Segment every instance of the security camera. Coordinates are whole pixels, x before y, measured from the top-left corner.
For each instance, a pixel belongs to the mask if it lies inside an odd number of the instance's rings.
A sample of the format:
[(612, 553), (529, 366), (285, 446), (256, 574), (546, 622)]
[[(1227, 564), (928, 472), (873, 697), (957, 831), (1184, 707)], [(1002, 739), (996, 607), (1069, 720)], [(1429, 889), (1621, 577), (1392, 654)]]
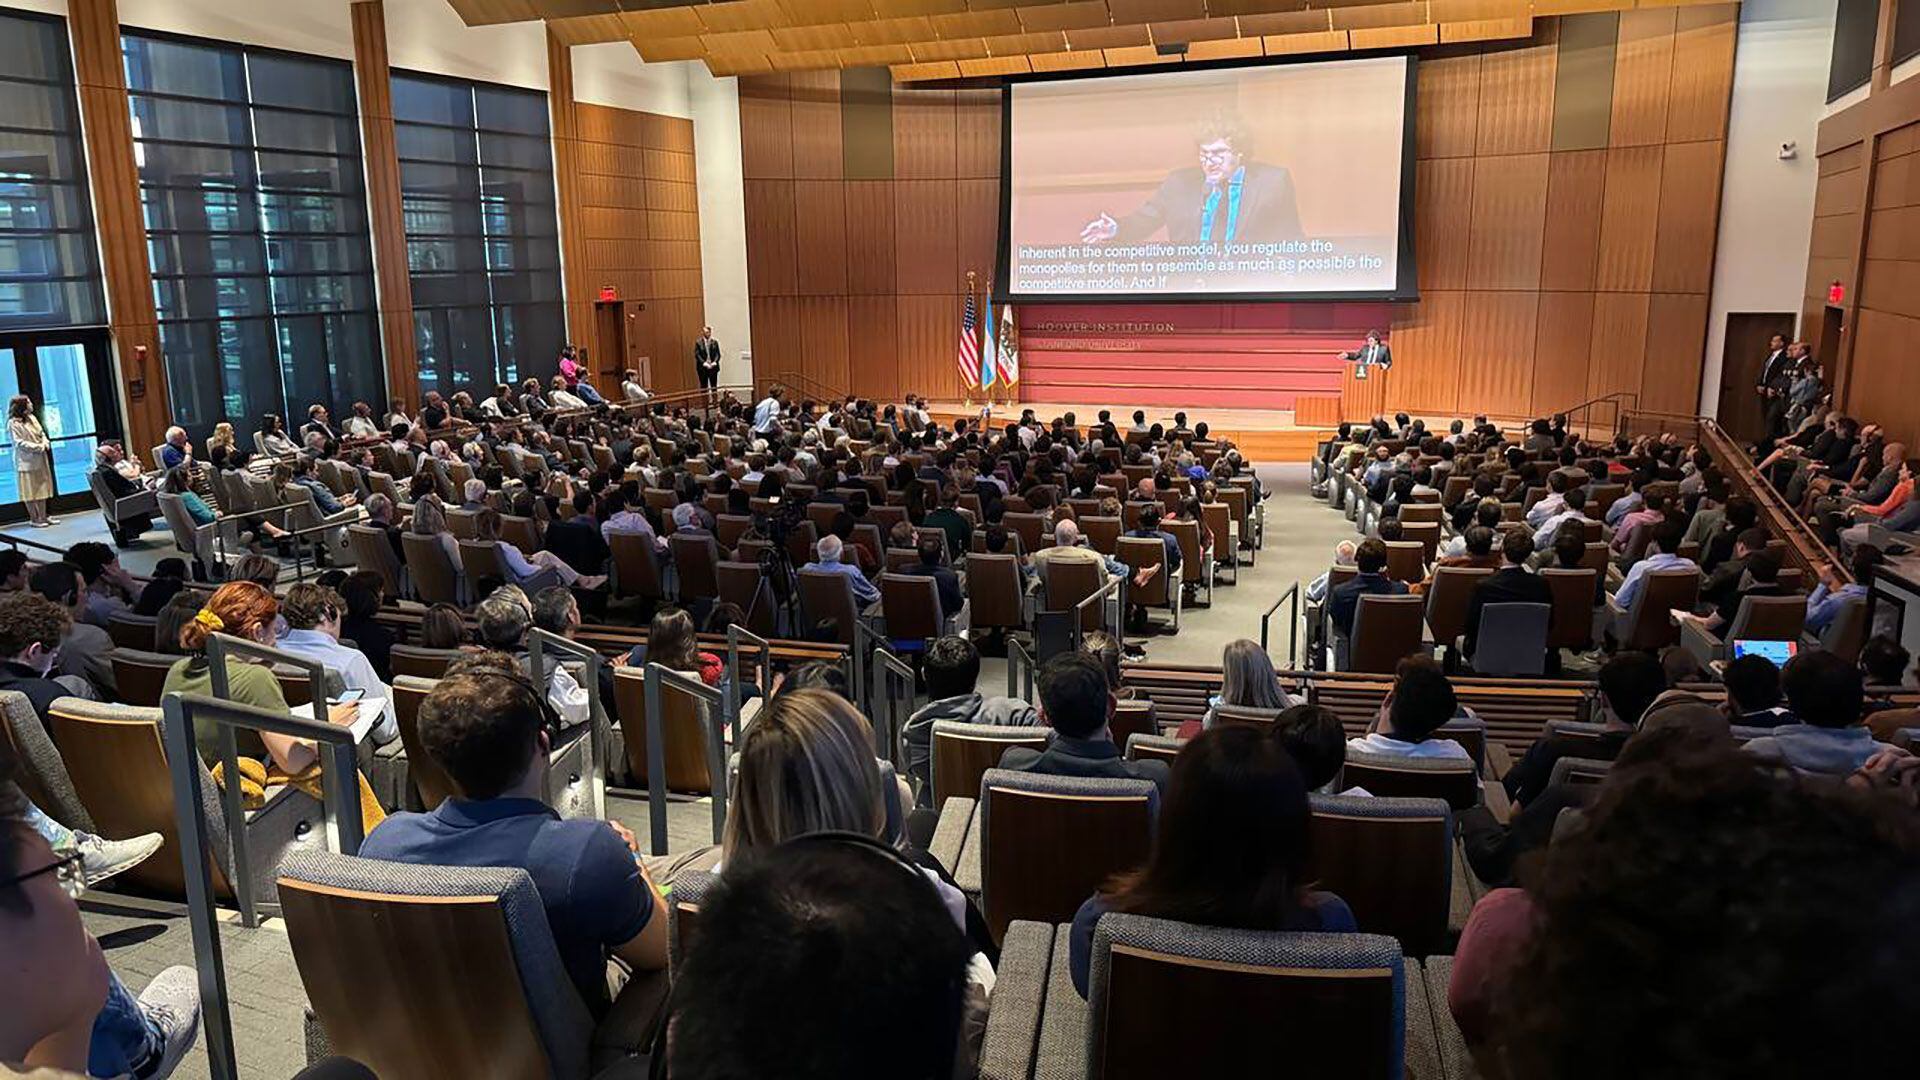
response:
[(1779, 159), (1785, 161), (1793, 160), (1797, 158), (1797, 144), (1793, 141), (1787, 141), (1780, 144)]

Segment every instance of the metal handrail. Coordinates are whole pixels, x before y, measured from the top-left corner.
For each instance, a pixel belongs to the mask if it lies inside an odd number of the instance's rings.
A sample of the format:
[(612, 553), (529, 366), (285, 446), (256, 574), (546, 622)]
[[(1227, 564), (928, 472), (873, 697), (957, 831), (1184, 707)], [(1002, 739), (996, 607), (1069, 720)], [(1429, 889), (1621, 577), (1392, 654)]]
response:
[(771, 381), (801, 389), (819, 403), (843, 401), (847, 395), (845, 391), (832, 386), (817, 378), (803, 373), (787, 370), (775, 374)]
[[(234, 730), (239, 728), (313, 740), (324, 744), (322, 810), (325, 832), (332, 850), (344, 855), (357, 855), (362, 839), (363, 823), (360, 811), (355, 741), (349, 729), (320, 720), (311, 720), (200, 695), (174, 692), (162, 698), (163, 728), (195, 957), (211, 1076), (217, 1080), (237, 1080), (238, 1074), (219, 925), (214, 903), (207, 825), (202, 814), (201, 764), (194, 733), (197, 722), (204, 720), (217, 724), (228, 773), (227, 792), (237, 792), (241, 786), (235, 769)], [(246, 897), (246, 874), (236, 862), (231, 879), (237, 893)], [(245, 832), (244, 817), (228, 817), (230, 837)]]
[(855, 621), (854, 644), (849, 653), (849, 684), (855, 705), (871, 719), (871, 703), (868, 691), (869, 670), (863, 660), (869, 649), (869, 638), (874, 648), (884, 648), (891, 651), (891, 643), (856, 613)]
[[(897, 770), (902, 766), (903, 757), (899, 748), (903, 727), (898, 710), (899, 697), (893, 692), (894, 687), (904, 685), (910, 713), (915, 686), (915, 674), (913, 668), (887, 648), (876, 647), (872, 658), (878, 661), (878, 667), (869, 667), (869, 673), (886, 680), (886, 715), (885, 732), (877, 722), (873, 727), (876, 754), (893, 763)], [(870, 701), (873, 688), (868, 687)]]
[[(1098, 602), (1103, 604), (1109, 593), (1117, 593), (1119, 607), (1124, 611), (1124, 591), (1129, 578), (1123, 575), (1114, 575), (1102, 586), (1075, 604), (1070, 632), (1070, 641), (1073, 649), (1077, 651), (1081, 648), (1084, 636), (1083, 625), (1084, 613), (1089, 604)], [(1106, 627), (1106, 616), (1103, 610), (1101, 618), (1102, 629)]]
[(1281, 605), (1290, 602), (1289, 615), (1289, 649), (1286, 655), (1289, 667), (1297, 662), (1300, 586), (1297, 580), (1263, 613), (1260, 623), (1260, 644), (1263, 651), (1269, 651), (1269, 627), (1271, 618)]
[[(325, 666), (317, 660), (224, 633), (210, 633), (205, 647), (212, 698), (225, 702), (232, 701), (227, 659), (238, 656), (293, 667), (305, 672), (309, 681), (310, 707), (315, 715), (309, 723), (319, 722), (330, 730), (344, 730), (325, 721), (320, 713), (328, 698)], [(250, 862), (244, 828), (229, 828), (228, 833), (235, 896), (244, 926), (251, 928), (259, 924), (248, 869)], [(228, 780), (222, 787), (223, 809), (228, 822), (243, 822), (244, 817), (237, 749), (231, 727), (222, 726), (218, 756)], [(353, 824), (354, 846), (357, 850), (360, 826), (357, 816)]]
[[(1708, 418), (1699, 418), (1701, 442), (1709, 444), (1709, 452), (1723, 464), (1723, 471), (1732, 483), (1743, 487), (1783, 539), (1798, 540), (1787, 547), (1808, 574), (1817, 574), (1817, 563), (1824, 563), (1843, 585), (1852, 581), (1851, 569), (1842, 563), (1825, 541), (1799, 517), (1781, 494), (1716, 421)], [(1733, 462), (1743, 463), (1744, 468), (1728, 467)]]
[(10, 533), (0, 533), (0, 541), (9, 544), (16, 549), (23, 548), (28, 548), (51, 553), (58, 558), (64, 558), (65, 549), (17, 536)]
[(771, 645), (768, 640), (736, 624), (729, 624), (727, 634), (727, 671), (732, 680), (734, 692), (728, 729), (734, 742), (738, 743), (740, 736), (738, 703), (740, 645), (743, 639), (757, 648), (758, 690), (763, 700), (771, 696)]
[[(588, 697), (588, 758), (584, 771), (588, 783), (593, 816), (604, 819), (606, 815), (606, 799), (605, 764), (611, 723), (606, 705), (601, 696), (601, 672), (607, 660), (596, 650), (537, 627), (528, 633), (529, 668), (537, 688), (542, 694), (546, 693), (545, 654), (549, 651), (585, 664), (585, 687)], [(549, 805), (553, 803), (553, 792), (544, 792)]]
[(722, 839), (727, 813), (727, 759), (721, 724), (714, 707), (724, 710), (727, 696), (694, 677), (650, 661), (644, 669), (644, 697), (647, 712), (645, 731), (648, 757), (647, 780), (650, 838), (650, 854), (656, 857), (668, 854), (666, 769), (663, 726), (664, 688), (669, 686), (695, 697), (709, 706), (707, 740), (708, 762), (712, 795), (712, 840), (718, 844)]
[(1016, 639), (1009, 635), (1006, 639), (1007, 647), (1007, 697), (1017, 697), (1030, 703), (1033, 699), (1035, 675), (1035, 662), (1031, 653)]

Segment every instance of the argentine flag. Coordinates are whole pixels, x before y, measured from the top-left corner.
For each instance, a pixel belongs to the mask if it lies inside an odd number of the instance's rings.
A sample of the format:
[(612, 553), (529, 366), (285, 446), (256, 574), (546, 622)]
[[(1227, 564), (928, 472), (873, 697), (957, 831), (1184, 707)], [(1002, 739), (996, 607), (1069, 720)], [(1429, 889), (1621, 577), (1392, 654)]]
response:
[(990, 285), (985, 300), (985, 316), (982, 321), (983, 338), (981, 354), (981, 373), (979, 384), (983, 389), (993, 386), (997, 379), (997, 351)]

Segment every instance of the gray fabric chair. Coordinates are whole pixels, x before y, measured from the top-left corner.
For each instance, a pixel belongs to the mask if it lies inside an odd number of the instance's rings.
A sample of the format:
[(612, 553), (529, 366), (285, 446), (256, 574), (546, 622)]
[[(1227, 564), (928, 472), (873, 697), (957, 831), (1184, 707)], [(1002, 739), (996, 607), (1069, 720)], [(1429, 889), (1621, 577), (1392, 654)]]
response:
[(700, 907), (719, 879), (718, 873), (703, 871), (687, 870), (680, 873), (672, 883), (672, 890), (667, 898), (668, 916), (668, 953), (670, 970), (676, 970), (684, 961), (684, 951), (695, 931)]
[(1544, 674), (1547, 635), (1553, 608), (1548, 604), (1512, 603), (1486, 604), (1482, 609), (1472, 666), (1478, 674), (1498, 676), (1539, 675)]
[[(521, 869), (424, 866), (357, 858), (314, 849), (292, 855), (281, 865), (281, 874), (293, 884), (402, 898), (489, 897), (497, 904), (519, 977), (518, 988), (489, 987), (492, 994), (520, 992), (556, 1078), (574, 1080), (590, 1076), (590, 1048), (594, 1022), (568, 976), (555, 945), (543, 905), (530, 877)], [(395, 991), (403, 988), (382, 980), (366, 980), (348, 990), (356, 1010), (388, 1017), (387, 1032), (432, 1031), (440, 1016), (471, 1011), (473, 1000), (440, 1001)], [(358, 1039), (341, 1017), (329, 1017), (328, 1005), (316, 1004), (334, 1050), (378, 1067), (383, 1041)], [(327, 947), (328, 925), (306, 925), (299, 907), (289, 910), (288, 929), (303, 976), (321, 966), (313, 951)], [(339, 988), (308, 986), (309, 997), (323, 1002)], [(457, 966), (458, 958), (448, 955), (448, 967)]]
[(356, 506), (346, 507), (331, 516), (323, 513), (312, 490), (299, 484), (288, 483), (281, 490), (282, 500), (294, 504), (288, 527), (295, 532), (329, 525), (338, 526), (317, 534), (327, 547), (329, 555), (339, 566), (356, 566), (352, 549), (347, 540), (345, 527), (360, 521), (362, 511)]
[(0, 709), (22, 770), (16, 778), (24, 794), (48, 815), (69, 829), (91, 833), (98, 831), (80, 798), (58, 749), (54, 746), (39, 716), (26, 696), (18, 691), (0, 690)]
[(980, 1052), (979, 1071), (980, 1080), (1029, 1080), (1034, 1074), (1038, 1041), (1055, 941), (1054, 927), (1050, 924), (1022, 920), (1011, 923), (1003, 941), (992, 999)]
[(138, 531), (130, 536), (122, 533), (130, 524), (150, 525), (152, 518), (159, 513), (155, 492), (145, 489), (123, 497), (114, 497), (97, 469), (90, 469), (87, 475), (90, 488), (95, 497), (110, 534), (123, 547), (128, 540), (137, 539)]
[(394, 600), (410, 598), (406, 568), (394, 551), (385, 531), (371, 526), (355, 524), (348, 526), (346, 531), (348, 543), (360, 568), (374, 571), (380, 575), (386, 587), (388, 597)]
[[(1399, 1079), (1405, 1073), (1408, 975), (1398, 942), (1378, 935), (1265, 932), (1204, 927), (1116, 912), (1103, 917), (1095, 931), (1090, 961), (1086, 1035), (1087, 1077), (1226, 1076), (1284, 1046), (1290, 1073)], [(1142, 1000), (1152, 989), (1185, 991)], [(1127, 981), (1116, 986), (1116, 971), (1125, 968)]]
[(226, 570), (225, 557), (233, 555), (239, 546), (239, 530), (235, 518), (219, 518), (203, 525), (197, 525), (187, 511), (180, 495), (163, 492), (156, 495), (157, 505), (172, 534), (177, 549), (189, 558), (202, 575), (217, 580), (224, 579)]
[(1477, 1066), (1462, 1034), (1450, 1011), (1447, 994), (1453, 968), (1453, 955), (1427, 957), (1422, 966), (1422, 981), (1425, 986), (1425, 997), (1432, 1016), (1432, 1028), (1439, 1075), (1451, 1080), (1479, 1080)]
[(1806, 599), (1799, 595), (1782, 596), (1746, 596), (1741, 599), (1733, 621), (1718, 632), (1708, 630), (1697, 620), (1685, 620), (1680, 623), (1680, 641), (1690, 655), (1704, 668), (1716, 661), (1731, 660), (1731, 643), (1738, 640), (1769, 640), (1798, 641), (1803, 635)]

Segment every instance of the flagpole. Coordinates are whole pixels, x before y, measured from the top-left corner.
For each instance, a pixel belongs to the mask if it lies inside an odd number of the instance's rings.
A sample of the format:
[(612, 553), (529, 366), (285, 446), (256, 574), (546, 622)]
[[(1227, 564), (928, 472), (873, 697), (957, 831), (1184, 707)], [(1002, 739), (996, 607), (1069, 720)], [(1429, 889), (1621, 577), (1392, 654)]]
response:
[[(963, 407), (966, 412), (971, 413), (973, 405), (971, 394), (975, 384), (970, 380), (963, 387)], [(970, 268), (966, 273), (967, 289), (967, 295), (969, 299), (973, 296), (976, 290), (977, 272)]]

